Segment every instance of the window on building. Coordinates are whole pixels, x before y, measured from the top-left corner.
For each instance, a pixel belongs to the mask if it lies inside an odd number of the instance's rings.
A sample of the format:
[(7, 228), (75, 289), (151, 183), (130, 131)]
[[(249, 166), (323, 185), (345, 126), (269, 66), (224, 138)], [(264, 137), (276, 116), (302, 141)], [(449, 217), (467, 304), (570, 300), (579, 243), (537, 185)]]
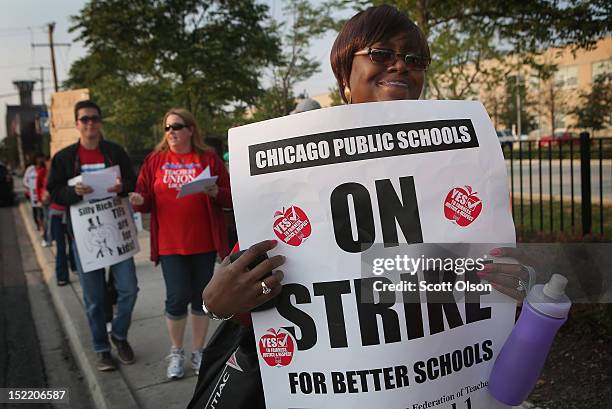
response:
[(578, 71), (576, 66), (571, 66), (569, 67), (560, 67), (555, 74), (554, 78), (555, 86), (559, 88), (571, 88), (577, 86), (577, 73)]

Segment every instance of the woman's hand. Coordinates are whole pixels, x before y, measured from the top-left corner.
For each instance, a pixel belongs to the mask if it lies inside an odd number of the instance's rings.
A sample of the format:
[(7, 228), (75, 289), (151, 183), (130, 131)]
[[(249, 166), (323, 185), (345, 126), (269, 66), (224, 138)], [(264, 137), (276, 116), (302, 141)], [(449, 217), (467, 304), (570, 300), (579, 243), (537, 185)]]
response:
[(127, 195), (129, 196), (129, 201), (132, 205), (137, 206), (142, 205), (144, 202), (144, 197), (140, 194), (136, 192), (131, 192)]
[(204, 193), (213, 198), (216, 198), (218, 194), (219, 190), (218, 186), (216, 183), (210, 186), (205, 189)]
[(77, 182), (75, 186), (75, 193), (80, 196), (91, 193), (93, 192), (93, 188), (80, 182)]
[(477, 275), (482, 279), (487, 281), (492, 284), (493, 288), (515, 299), (521, 303), (526, 296), (529, 290), (536, 283), (536, 271), (534, 267), (537, 263), (535, 259), (519, 248), (503, 247), (490, 250), (490, 255), (497, 257), (503, 257), (512, 258), (519, 263), (488, 263), (484, 267)]
[[(271, 276), (265, 276), (270, 272), (285, 263), (285, 257), (280, 255), (273, 256), (261, 262), (253, 270), (248, 270), (247, 266), (257, 260), (260, 256), (277, 246), (277, 240), (266, 240), (252, 246), (234, 262), (230, 264), (229, 257), (225, 258), (221, 266), (214, 274), (211, 280), (202, 293), (202, 299), (209, 311), (221, 317), (229, 317), (236, 314), (248, 312), (278, 295), (281, 291), (283, 275), (282, 271), (274, 271)], [(262, 280), (271, 291), (265, 295)]]

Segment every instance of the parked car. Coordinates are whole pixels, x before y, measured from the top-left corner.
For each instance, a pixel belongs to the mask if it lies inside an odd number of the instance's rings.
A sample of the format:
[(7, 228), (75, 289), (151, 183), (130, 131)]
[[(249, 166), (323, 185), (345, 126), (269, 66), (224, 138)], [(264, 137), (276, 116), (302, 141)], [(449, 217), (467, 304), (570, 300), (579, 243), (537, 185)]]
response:
[(0, 162), (0, 205), (8, 205), (10, 206), (14, 204), (14, 194), (13, 175), (9, 168)]
[(558, 131), (551, 135), (545, 135), (539, 139), (538, 144), (540, 147), (555, 146), (562, 144), (569, 144), (571, 143), (579, 145), (580, 141), (576, 133), (572, 132), (564, 131)]
[(496, 132), (497, 136), (503, 150), (505, 146), (507, 146), (511, 149), (512, 149), (514, 138), (511, 131), (507, 129), (503, 129), (505, 130), (496, 130)]

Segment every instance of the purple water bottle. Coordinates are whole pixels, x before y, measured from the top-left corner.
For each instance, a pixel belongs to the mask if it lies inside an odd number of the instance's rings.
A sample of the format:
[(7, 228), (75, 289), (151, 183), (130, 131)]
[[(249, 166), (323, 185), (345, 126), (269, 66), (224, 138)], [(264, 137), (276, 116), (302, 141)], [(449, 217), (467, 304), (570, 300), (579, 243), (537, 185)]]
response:
[(495, 399), (507, 405), (520, 405), (528, 396), (533, 389), (542, 370), (551, 345), (558, 330), (567, 319), (568, 313), (572, 303), (565, 294), (567, 280), (563, 275), (554, 274), (546, 285), (535, 285), (530, 291), (524, 303), (519, 319), (496, 360), (489, 378), (488, 390)]

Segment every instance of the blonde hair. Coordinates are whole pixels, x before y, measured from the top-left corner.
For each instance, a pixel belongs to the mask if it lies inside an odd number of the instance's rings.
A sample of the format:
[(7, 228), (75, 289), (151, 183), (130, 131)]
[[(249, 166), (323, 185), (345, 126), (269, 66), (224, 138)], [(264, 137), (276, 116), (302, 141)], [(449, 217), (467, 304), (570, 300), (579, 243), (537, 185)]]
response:
[(172, 108), (165, 114), (161, 123), (163, 135), (164, 135), (162, 139), (155, 148), (155, 151), (168, 151), (169, 147), (166, 136), (165, 127), (168, 116), (172, 115), (176, 115), (182, 118), (186, 126), (192, 129), (191, 143), (193, 150), (200, 154), (211, 149), (204, 141), (202, 134), (193, 114), (184, 108)]

